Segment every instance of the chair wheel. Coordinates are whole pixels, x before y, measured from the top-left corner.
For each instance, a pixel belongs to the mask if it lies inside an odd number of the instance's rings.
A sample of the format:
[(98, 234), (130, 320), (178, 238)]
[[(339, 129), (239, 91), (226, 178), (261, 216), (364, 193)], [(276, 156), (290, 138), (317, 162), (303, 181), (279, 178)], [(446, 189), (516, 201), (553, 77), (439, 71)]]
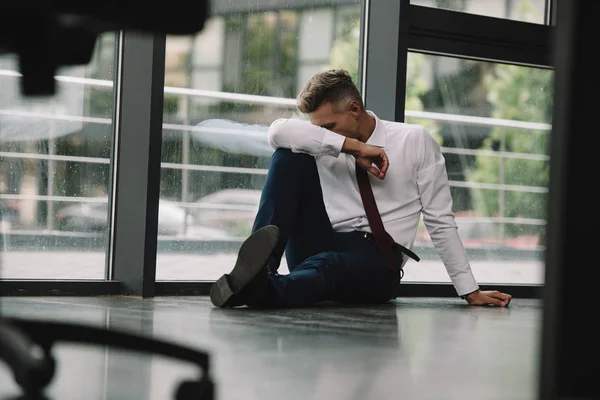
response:
[(50, 400), (49, 398), (42, 394), (38, 394), (40, 393), (36, 394), (28, 394), (30, 395), (24, 394), (25, 395), (12, 399), (15, 400)]
[(14, 374), (15, 381), (20, 387), (27, 398), (43, 398), (42, 392), (52, 380), (56, 369), (56, 363), (54, 358), (51, 355), (47, 354), (44, 360), (36, 365), (29, 365), (19, 369), (19, 371)]
[(180, 384), (177, 390), (176, 396), (176, 400), (214, 400), (214, 383), (210, 380), (199, 380), (197, 381), (185, 381)]

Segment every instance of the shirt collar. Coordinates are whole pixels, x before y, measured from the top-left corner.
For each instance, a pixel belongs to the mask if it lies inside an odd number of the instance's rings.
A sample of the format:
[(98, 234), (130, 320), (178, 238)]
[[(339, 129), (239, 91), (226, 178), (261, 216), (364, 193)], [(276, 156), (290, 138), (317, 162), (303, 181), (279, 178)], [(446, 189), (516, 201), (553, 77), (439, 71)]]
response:
[(375, 119), (376, 125), (375, 123), (375, 128), (373, 132), (369, 138), (366, 143), (381, 148), (385, 148), (386, 144), (386, 135), (385, 128), (381, 120), (371, 111), (367, 110), (368, 114)]

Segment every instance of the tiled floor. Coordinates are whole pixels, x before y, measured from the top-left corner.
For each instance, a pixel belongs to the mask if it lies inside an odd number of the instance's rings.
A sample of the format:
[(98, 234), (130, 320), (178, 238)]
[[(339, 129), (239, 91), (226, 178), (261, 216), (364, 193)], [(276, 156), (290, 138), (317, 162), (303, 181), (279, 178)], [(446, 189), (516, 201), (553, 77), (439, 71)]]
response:
[[(399, 299), (383, 306), (349, 307), (330, 304), (307, 309), (289, 310), (214, 309), (207, 298), (169, 297), (146, 300), (124, 297), (78, 298), (0, 298), (0, 305), (4, 316), (70, 321), (152, 336), (206, 351), (210, 354), (218, 400), (385, 400), (389, 399), (424, 400), (482, 399), (537, 400), (538, 345), (542, 314), (541, 301), (514, 299), (510, 308), (470, 307), (458, 299)], [(67, 344), (54, 346), (59, 369), (46, 392), (48, 399), (122, 400), (173, 399), (176, 386), (183, 379), (195, 377), (197, 370), (188, 364), (160, 357), (152, 357), (112, 348)], [(18, 398), (19, 392), (5, 364), (0, 364), (0, 400)]]

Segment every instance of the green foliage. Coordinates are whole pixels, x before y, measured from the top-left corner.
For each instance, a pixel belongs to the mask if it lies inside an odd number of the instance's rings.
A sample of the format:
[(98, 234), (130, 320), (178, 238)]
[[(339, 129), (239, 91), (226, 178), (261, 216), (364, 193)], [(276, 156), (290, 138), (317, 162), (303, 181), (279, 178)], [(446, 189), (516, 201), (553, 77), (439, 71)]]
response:
[[(335, 41), (330, 54), (330, 65), (326, 68), (345, 68), (351, 75), (354, 81), (358, 83), (359, 50), (360, 28), (360, 20), (355, 20), (342, 30), (342, 35)], [(405, 109), (413, 111), (423, 111), (423, 105), (421, 97), (428, 89), (428, 85), (422, 74), (422, 70), (425, 63), (425, 55), (416, 53), (410, 53), (408, 57), (407, 66), (407, 88)], [(411, 118), (405, 122), (423, 125), (434, 137), (441, 145), (442, 139), (438, 132), (438, 127), (435, 121), (429, 119)]]
[[(409, 53), (407, 59), (406, 89), (405, 110), (410, 111), (423, 111), (424, 107), (421, 99), (424, 94), (429, 90), (429, 86), (422, 73), (426, 60), (425, 55), (418, 53)], [(419, 124), (425, 127), (433, 136), (440, 145), (444, 144), (442, 138), (439, 134), (439, 127), (435, 120), (410, 117), (405, 120), (409, 123)]]
[[(489, 101), (494, 105), (493, 117), (517, 121), (550, 123), (552, 106), (553, 71), (509, 65), (498, 65), (494, 73), (487, 76), (486, 83)], [(486, 155), (477, 155), (474, 167), (466, 174), (469, 180), (475, 182), (515, 185), (534, 187), (547, 187), (549, 177), (548, 162), (544, 160), (533, 160), (518, 158), (503, 158)], [(510, 152), (508, 153), (547, 156), (550, 138), (549, 131), (536, 131), (505, 127), (496, 127), (483, 143), (481, 150)], [(545, 194), (522, 191), (504, 191), (504, 217), (546, 218)], [(501, 198), (497, 190), (474, 190), (475, 207), (482, 215), (491, 216), (499, 215)], [(529, 226), (507, 225), (507, 234), (539, 234), (544, 231), (537, 226)]]
[(163, 109), (165, 114), (169, 114), (173, 115), (178, 113), (181, 100), (180, 96), (171, 94), (165, 94), (164, 96), (163, 105)]
[(114, 101), (114, 93), (112, 89), (110, 90), (89, 90), (85, 93), (88, 100), (89, 113), (93, 116), (103, 116), (111, 117)]
[(341, 35), (335, 40), (330, 53), (330, 63), (327, 69), (340, 68), (346, 69), (350, 74), (354, 82), (358, 82), (359, 56), (360, 28), (361, 30), (360, 20), (353, 20), (352, 22), (342, 29)]
[(295, 30), (293, 28), (297, 22), (294, 14), (284, 12), (255, 15), (249, 15), (247, 24), (245, 68), (242, 81), (244, 93), (269, 96), (287, 96), (291, 97), (295, 95), (294, 90), (296, 67), (296, 54), (297, 50)]

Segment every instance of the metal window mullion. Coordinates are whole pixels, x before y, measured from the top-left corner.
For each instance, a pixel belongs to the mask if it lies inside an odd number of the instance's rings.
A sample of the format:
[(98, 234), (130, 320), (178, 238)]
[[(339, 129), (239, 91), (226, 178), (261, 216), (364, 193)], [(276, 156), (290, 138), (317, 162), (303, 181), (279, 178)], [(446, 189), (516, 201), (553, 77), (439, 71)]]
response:
[(109, 212), (107, 225), (110, 229), (105, 261), (105, 280), (113, 280), (114, 276), (113, 260), (114, 258), (114, 238), (115, 204), (114, 200), (116, 192), (117, 172), (117, 160), (119, 152), (119, 125), (120, 103), (120, 95), (121, 91), (120, 84), (120, 79), (122, 67), (123, 41), (123, 32), (119, 31), (115, 33), (114, 63), (115, 65), (112, 84), (113, 94), (112, 137), (111, 147), (112, 153), (109, 162), (109, 170), (110, 172), (108, 186), (108, 208)]
[(161, 157), (166, 35), (154, 35), (125, 31), (120, 34), (120, 53), (116, 83), (116, 88), (114, 166), (111, 200), (113, 204), (112, 210), (109, 257), (111, 272), (110, 277), (121, 282), (123, 294), (153, 297), (155, 284)]
[(410, 6), (410, 0), (370, 0), (365, 4), (365, 19), (364, 40), (366, 44), (364, 51), (365, 56), (363, 60), (363, 97), (367, 108), (375, 111), (380, 118), (402, 122), (404, 118), (406, 83), (407, 35), (407, 11)]

